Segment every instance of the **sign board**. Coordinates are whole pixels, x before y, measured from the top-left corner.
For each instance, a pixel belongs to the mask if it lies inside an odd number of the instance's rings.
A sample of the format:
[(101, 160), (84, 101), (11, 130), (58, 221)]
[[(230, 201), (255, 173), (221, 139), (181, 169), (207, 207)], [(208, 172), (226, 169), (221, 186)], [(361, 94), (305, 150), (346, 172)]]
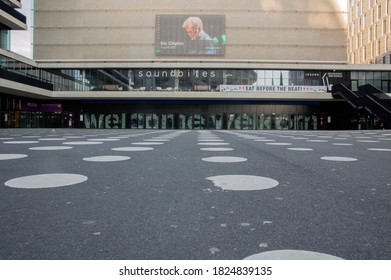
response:
[(221, 56), (225, 54), (226, 37), (225, 28), (225, 15), (188, 15), (156, 15), (155, 32), (155, 51), (156, 55), (175, 56)]
[(220, 85), (220, 91), (223, 92), (285, 92), (289, 93), (296, 92), (321, 93), (326, 93), (327, 91), (327, 86), (280, 86), (272, 85), (268, 86), (264, 85), (256, 85), (258, 86), (250, 85)]

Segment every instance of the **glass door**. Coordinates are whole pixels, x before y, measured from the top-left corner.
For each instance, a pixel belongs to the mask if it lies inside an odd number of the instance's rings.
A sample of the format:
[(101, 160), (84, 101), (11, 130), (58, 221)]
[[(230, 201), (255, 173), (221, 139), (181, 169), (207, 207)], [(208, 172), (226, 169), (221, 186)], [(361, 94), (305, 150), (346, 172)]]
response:
[(239, 114), (228, 114), (228, 129), (235, 130), (240, 130), (241, 128), (241, 115)]
[(224, 129), (223, 128), (223, 114), (216, 114), (215, 117), (215, 126), (214, 128), (218, 130)]
[(145, 122), (144, 113), (140, 113), (136, 115), (138, 115), (138, 117), (137, 128), (140, 129), (144, 129), (145, 127)]
[(161, 119), (161, 129), (173, 129), (173, 122), (174, 118), (173, 114), (162, 114)]
[(138, 114), (136, 113), (132, 113), (130, 117), (131, 119), (130, 121), (131, 125), (130, 125), (132, 129), (137, 129), (138, 127)]

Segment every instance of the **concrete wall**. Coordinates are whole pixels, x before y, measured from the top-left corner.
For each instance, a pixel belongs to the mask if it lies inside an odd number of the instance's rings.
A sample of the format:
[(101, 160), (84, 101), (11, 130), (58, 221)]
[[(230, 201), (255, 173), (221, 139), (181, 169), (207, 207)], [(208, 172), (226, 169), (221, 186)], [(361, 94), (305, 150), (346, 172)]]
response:
[[(223, 0), (200, 0), (196, 1), (176, 0), (112, 0), (35, 0), (34, 47), (34, 57), (37, 61), (52, 60), (58, 61), (69, 60), (123, 60), (144, 59), (149, 61), (165, 59), (154, 53), (155, 35), (155, 14), (186, 14), (225, 15), (227, 40), (225, 55), (217, 59), (238, 60), (278, 60), (301, 61), (334, 61), (339, 62), (347, 60), (346, 41), (347, 13), (340, 10), (336, 0)], [(179, 56), (168, 58), (180, 60), (185, 57)]]

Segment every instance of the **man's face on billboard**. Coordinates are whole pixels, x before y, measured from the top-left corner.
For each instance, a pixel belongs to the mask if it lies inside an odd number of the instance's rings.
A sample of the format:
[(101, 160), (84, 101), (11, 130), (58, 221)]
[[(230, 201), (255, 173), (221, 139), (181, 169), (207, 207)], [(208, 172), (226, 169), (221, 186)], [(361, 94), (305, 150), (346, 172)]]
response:
[(197, 27), (193, 25), (187, 25), (185, 29), (188, 35), (191, 39), (192, 40), (196, 40), (198, 39), (198, 35), (199, 31)]

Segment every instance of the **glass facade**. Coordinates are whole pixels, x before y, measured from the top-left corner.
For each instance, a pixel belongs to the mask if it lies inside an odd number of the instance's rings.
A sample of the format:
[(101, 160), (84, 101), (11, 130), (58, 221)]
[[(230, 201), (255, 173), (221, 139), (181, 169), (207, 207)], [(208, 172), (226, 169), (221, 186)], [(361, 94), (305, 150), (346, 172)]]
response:
[(374, 71), (365, 71), (360, 72), (356, 71), (352, 71), (351, 74), (351, 88), (354, 92), (355, 91), (359, 88), (357, 87), (360, 86), (367, 84), (371, 84), (380, 89), (384, 92), (389, 93), (391, 92), (391, 71), (376, 72)]
[(6, 50), (10, 50), (10, 31), (6, 29), (2, 29), (4, 28), (1, 26), (0, 27), (0, 48)]
[(109, 68), (95, 69), (41, 69), (5, 56), (0, 55), (0, 66), (3, 71), (17, 75), (22, 78), (38, 81), (42, 85), (50, 85), (54, 91), (159, 91), (206, 91), (210, 92), (217, 91), (229, 91), (284, 92), (306, 91), (311, 92), (319, 92), (330, 91), (333, 84), (343, 83), (354, 91), (359, 86), (369, 83), (385, 92), (391, 92), (391, 71), (361, 71), (309, 70), (289, 70), (277, 69), (273, 70), (255, 69), (124, 69), (120, 68), (116, 69)]
[[(276, 69), (190, 69), (186, 68), (164, 69), (147, 69), (143, 68), (127, 69), (122, 68), (80, 69), (42, 69), (0, 54), (0, 74), (2, 78), (52, 91), (64, 91), (79, 92), (137, 92), (139, 96), (146, 95), (145, 100), (110, 100), (106, 95), (105, 100), (49, 100), (35, 100), (26, 98), (1, 95), (1, 116), (0, 127), (74, 127), (97, 128), (158, 129), (235, 129), (254, 130), (271, 129), (284, 130), (288, 129), (299, 130), (325, 129), (330, 127), (329, 119), (332, 114), (332, 119), (345, 122), (343, 127), (350, 128), (352, 123), (358, 123), (357, 119), (370, 120), (367, 127), (375, 127), (374, 119), (369, 116), (356, 116), (357, 112), (349, 110), (349, 106), (338, 109), (336, 104), (344, 102), (312, 102), (308, 101), (296, 102), (290, 101), (240, 100), (240, 94), (250, 92), (274, 94), (286, 92), (290, 95), (308, 93), (312, 94), (331, 92), (333, 85), (342, 83), (355, 92), (359, 86), (370, 83), (385, 92), (391, 92), (391, 71), (363, 71)], [(208, 97), (226, 92), (228, 97), (224, 99), (192, 100), (182, 101), (169, 96), (174, 92), (185, 95), (189, 92), (208, 92)], [(158, 92), (163, 96), (167, 95), (165, 101), (148, 97), (149, 92)], [(345, 110), (350, 119), (346, 121)]]

